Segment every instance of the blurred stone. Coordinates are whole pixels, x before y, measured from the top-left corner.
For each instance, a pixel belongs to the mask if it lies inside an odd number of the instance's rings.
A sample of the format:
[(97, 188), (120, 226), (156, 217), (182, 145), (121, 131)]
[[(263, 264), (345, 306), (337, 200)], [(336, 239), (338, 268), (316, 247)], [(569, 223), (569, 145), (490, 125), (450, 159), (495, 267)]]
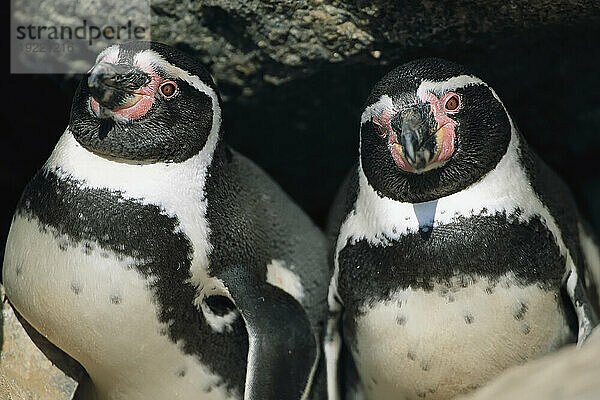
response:
[(0, 297), (2, 309), (0, 324), (0, 400), (72, 400), (78, 386), (78, 381), (84, 374), (83, 368), (75, 361), (45, 339), (23, 320), (18, 318), (4, 294), (4, 288), (0, 284)]
[[(253, 87), (252, 93), (266, 84), (280, 84), (315, 73), (325, 64), (350, 64), (365, 63), (385, 65), (404, 56), (408, 50), (423, 48), (446, 48), (474, 44), (480, 47), (493, 47), (497, 42), (520, 36), (526, 43), (536, 39), (536, 35), (522, 34), (529, 31), (600, 22), (600, 2), (593, 0), (532, 0), (525, 2), (498, 0), (475, 0), (451, 3), (428, 0), (399, 2), (354, 0), (290, 0), (252, 1), (224, 0), (184, 1), (154, 0), (151, 4), (151, 35), (153, 39), (181, 47), (202, 59), (210, 68), (216, 80), (226, 87), (225, 93), (246, 96), (242, 88)], [(110, 22), (121, 17), (108, 3), (99, 0), (74, 4), (67, 0), (40, 0), (14, 16), (17, 21), (42, 25), (45, 19), (76, 27), (84, 19), (91, 20), (98, 15)], [(144, 9), (127, 11), (127, 18), (143, 19)], [(62, 61), (76, 64), (83, 62), (72, 55)], [(97, 45), (87, 49), (93, 54), (100, 50)], [(271, 76), (265, 81), (262, 76)]]
[(487, 385), (469, 396), (461, 397), (460, 400), (500, 400), (504, 399), (519, 400), (595, 400), (600, 399), (600, 329), (596, 328), (586, 343), (579, 350), (573, 345), (564, 348), (555, 353), (521, 366), (512, 368), (502, 374)]
[(151, 36), (156, 40), (181, 46), (198, 55), (210, 67), (217, 81), (231, 87), (264, 86), (263, 75), (270, 75), (268, 83), (279, 84), (314, 73), (324, 64), (331, 63), (354, 64), (363, 62), (383, 65), (403, 56), (407, 50), (426, 47), (448, 47), (477, 43), (484, 46), (493, 46), (496, 41), (530, 29), (540, 29), (596, 21), (600, 15), (600, 3), (593, 0), (533, 0), (526, 2), (507, 2), (502, 0), (454, 2), (449, 3), (429, 0), (400, 2), (352, 0), (277, 0), (267, 1), (207, 0), (200, 3), (190, 0), (175, 2), (168, 0), (154, 0), (152, 4), (153, 19)]

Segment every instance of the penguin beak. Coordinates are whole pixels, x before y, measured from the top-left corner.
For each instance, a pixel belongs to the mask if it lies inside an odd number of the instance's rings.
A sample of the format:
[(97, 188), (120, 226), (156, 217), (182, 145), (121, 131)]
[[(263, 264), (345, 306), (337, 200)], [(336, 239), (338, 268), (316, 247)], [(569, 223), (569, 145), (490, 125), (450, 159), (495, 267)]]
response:
[(137, 103), (141, 99), (141, 94), (137, 93), (141, 88), (145, 86), (151, 81), (150, 77), (139, 68), (121, 64), (114, 64), (106, 62), (100, 62), (90, 70), (87, 82), (92, 97), (103, 107), (113, 110), (129, 107)]
[(430, 105), (428, 104), (419, 105), (408, 108), (397, 113), (391, 120), (391, 126), (396, 134), (397, 143), (396, 148), (399, 144), (401, 156), (414, 172), (421, 172), (425, 170), (436, 156), (438, 144), (436, 138), (437, 128), (437, 124), (430, 109)]

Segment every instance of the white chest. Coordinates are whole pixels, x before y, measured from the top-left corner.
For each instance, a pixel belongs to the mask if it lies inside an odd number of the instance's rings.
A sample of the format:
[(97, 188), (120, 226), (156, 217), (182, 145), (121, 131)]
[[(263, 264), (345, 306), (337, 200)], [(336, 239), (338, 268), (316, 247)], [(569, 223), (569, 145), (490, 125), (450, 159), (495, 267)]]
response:
[[(3, 272), (7, 295), (21, 314), (38, 330), (58, 346), (82, 363), (90, 375), (102, 399), (137, 399), (160, 398), (192, 399), (203, 393), (203, 398), (218, 400), (240, 397), (226, 388), (222, 378), (214, 374), (194, 356), (181, 351), (182, 344), (169, 340), (167, 323), (161, 323), (158, 317), (160, 305), (151, 286), (158, 277), (143, 275), (134, 265), (150, 254), (123, 256), (125, 247), (101, 247), (95, 239), (74, 240), (48, 225), (41, 229), (37, 219), (17, 215), (12, 225), (6, 249)], [(212, 287), (207, 271), (209, 247), (204, 186), (216, 136), (212, 135), (205, 151), (181, 164), (128, 164), (113, 162), (95, 155), (82, 148), (67, 130), (44, 168), (77, 183), (79, 190), (115, 191), (121, 201), (134, 201), (142, 207), (146, 205), (157, 208), (165, 218), (176, 217), (177, 223), (174, 233), (182, 232), (193, 245), (190, 269), (190, 283), (195, 287), (205, 285)], [(89, 204), (82, 208), (81, 221), (69, 221), (74, 231), (87, 229), (86, 220), (99, 207)], [(48, 193), (57, 196), (59, 205), (61, 193)], [(124, 219), (122, 223), (126, 231), (128, 223)], [(118, 202), (111, 207), (119, 208)], [(119, 215), (118, 209), (112, 215)]]
[(19, 216), (15, 220), (10, 231), (4, 266), (4, 281), (9, 297), (17, 309), (38, 330), (54, 343), (82, 363), (93, 380), (101, 399), (137, 399), (160, 398), (191, 399), (204, 392), (206, 399), (228, 399), (237, 397), (225, 388), (220, 377), (214, 375), (193, 356), (184, 354), (165, 334), (167, 326), (157, 320), (157, 308), (149, 285), (153, 278), (146, 279), (133, 266), (134, 260), (101, 249), (92, 242), (68, 243), (68, 238), (57, 234), (49, 229), (42, 233), (35, 218), (30, 220)]
[(390, 300), (364, 307), (356, 322), (356, 349), (353, 354), (361, 380), (365, 397), (374, 400), (391, 400), (421, 398), (444, 399), (474, 389), (508, 367), (542, 355), (564, 343), (570, 335), (560, 306), (554, 292), (543, 291), (536, 286), (519, 287), (510, 284), (510, 278), (495, 286), (490, 285), (486, 278), (465, 287), (452, 290), (438, 285), (432, 292), (408, 289), (397, 292)]

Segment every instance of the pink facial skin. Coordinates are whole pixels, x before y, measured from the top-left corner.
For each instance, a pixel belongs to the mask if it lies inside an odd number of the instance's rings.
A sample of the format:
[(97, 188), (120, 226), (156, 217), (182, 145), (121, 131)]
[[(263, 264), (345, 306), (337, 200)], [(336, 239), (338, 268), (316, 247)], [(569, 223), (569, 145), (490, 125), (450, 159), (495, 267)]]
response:
[[(438, 125), (438, 134), (435, 135), (438, 142), (438, 152), (436, 156), (430, 164), (446, 161), (454, 152), (454, 145), (456, 122), (447, 115), (459, 113), (462, 105), (460, 100), (460, 96), (454, 92), (448, 92), (440, 99), (430, 92), (426, 92), (421, 100), (430, 103), (436, 121)], [(458, 106), (453, 110), (448, 110), (445, 105), (453, 95), (458, 99)]]
[(387, 134), (388, 138), (388, 147), (397, 166), (403, 170), (409, 172), (414, 172), (414, 169), (405, 161), (400, 144), (398, 143), (396, 134), (391, 127), (391, 120), (395, 114), (400, 111), (397, 109), (391, 109), (385, 108), (378, 117), (373, 117), (372, 122), (375, 124), (380, 135), (383, 139)]
[[(450, 158), (454, 152), (455, 129), (457, 125), (456, 121), (449, 117), (450, 114), (456, 114), (460, 110), (462, 106), (459, 95), (453, 92), (449, 92), (440, 98), (430, 92), (426, 92), (421, 98), (422, 103), (430, 103), (438, 129), (436, 136), (438, 147), (438, 151), (435, 157), (431, 161), (429, 165), (443, 162)], [(398, 142), (396, 133), (391, 127), (391, 118), (401, 110), (394, 108), (385, 108), (378, 117), (373, 117), (372, 121), (376, 126), (379, 133), (382, 138), (388, 135), (388, 147), (397, 166), (401, 169), (407, 172), (415, 172), (415, 170), (408, 164), (404, 158), (402, 149)], [(446, 109), (446, 104), (454, 95), (458, 101), (458, 106), (452, 110)]]
[[(136, 99), (134, 103), (123, 107), (112, 110), (113, 113), (120, 116), (125, 119), (130, 120), (136, 120), (144, 116), (152, 107), (155, 101), (155, 93), (162, 84), (168, 81), (159, 76), (150, 64), (142, 65), (136, 63), (136, 66), (145, 72), (150, 76), (151, 80), (148, 84), (135, 93)], [(90, 105), (92, 110), (96, 116), (99, 116), (100, 106), (96, 100), (91, 96)], [(104, 58), (101, 62), (105, 62)]]

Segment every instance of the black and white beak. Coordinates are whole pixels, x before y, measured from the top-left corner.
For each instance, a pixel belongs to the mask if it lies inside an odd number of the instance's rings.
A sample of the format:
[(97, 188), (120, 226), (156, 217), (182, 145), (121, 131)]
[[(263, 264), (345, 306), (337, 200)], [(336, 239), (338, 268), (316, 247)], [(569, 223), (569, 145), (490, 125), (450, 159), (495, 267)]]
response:
[(402, 149), (402, 153), (408, 165), (417, 171), (425, 169), (437, 154), (436, 127), (435, 121), (431, 112), (429, 104), (424, 104), (405, 109), (394, 116), (391, 121), (391, 126), (397, 135), (397, 139)]
[(99, 105), (108, 109), (113, 110), (129, 106), (139, 100), (139, 90), (148, 84), (151, 80), (150, 76), (140, 69), (129, 65), (104, 62), (100, 62), (90, 70), (87, 82), (92, 97), (97, 101)]

